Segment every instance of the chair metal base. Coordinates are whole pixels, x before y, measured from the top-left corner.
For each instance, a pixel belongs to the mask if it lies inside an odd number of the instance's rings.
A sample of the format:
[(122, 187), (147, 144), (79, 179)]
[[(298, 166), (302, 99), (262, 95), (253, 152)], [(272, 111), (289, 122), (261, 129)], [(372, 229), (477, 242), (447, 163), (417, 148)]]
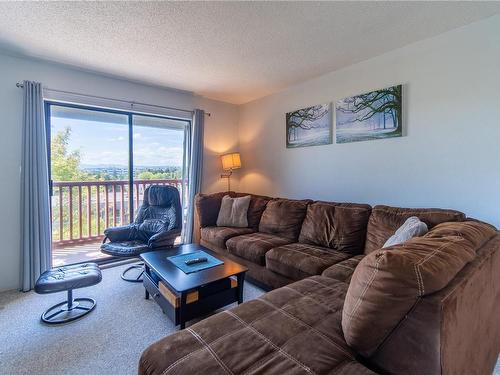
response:
[(89, 298), (77, 298), (73, 299), (72, 294), (72, 290), (68, 290), (68, 299), (65, 301), (51, 307), (41, 315), (41, 320), (47, 324), (54, 325), (66, 323), (74, 321), (90, 313), (96, 307), (96, 300)]
[[(144, 263), (138, 263), (140, 264), (135, 264), (125, 269), (121, 275), (121, 277), (124, 281), (133, 282), (138, 282), (142, 283), (143, 281), (144, 267)], [(127, 274), (128, 273), (133, 270), (136, 272), (132, 273), (132, 277), (128, 277)]]

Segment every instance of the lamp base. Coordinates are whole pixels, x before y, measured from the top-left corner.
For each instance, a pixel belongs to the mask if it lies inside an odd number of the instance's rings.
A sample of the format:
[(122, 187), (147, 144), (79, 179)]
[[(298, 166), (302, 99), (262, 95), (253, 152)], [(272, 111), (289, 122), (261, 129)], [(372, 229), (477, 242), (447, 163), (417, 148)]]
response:
[(228, 184), (228, 193), (230, 190), (230, 178), (232, 174), (232, 170), (230, 170), (229, 173), (225, 174), (221, 174), (221, 178), (227, 178)]

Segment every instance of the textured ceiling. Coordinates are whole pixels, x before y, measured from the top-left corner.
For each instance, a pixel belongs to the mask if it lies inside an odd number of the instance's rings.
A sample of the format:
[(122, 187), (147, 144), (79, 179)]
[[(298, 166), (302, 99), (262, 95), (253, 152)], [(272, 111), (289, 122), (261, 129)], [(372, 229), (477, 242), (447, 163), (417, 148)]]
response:
[(1, 2), (0, 7), (0, 48), (17, 53), (71, 65), (140, 82), (185, 90), (211, 98), (238, 104), (247, 102), (283, 89), (290, 85), (386, 52), (405, 45), (487, 17), (500, 12), (500, 2), (45, 2)]

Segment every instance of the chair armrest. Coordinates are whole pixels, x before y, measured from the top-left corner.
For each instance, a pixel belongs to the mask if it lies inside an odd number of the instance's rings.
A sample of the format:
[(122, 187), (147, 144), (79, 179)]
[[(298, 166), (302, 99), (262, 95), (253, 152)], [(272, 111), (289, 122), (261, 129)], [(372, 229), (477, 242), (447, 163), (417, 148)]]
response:
[(160, 232), (150, 237), (149, 241), (148, 242), (148, 246), (151, 248), (155, 248), (162, 247), (171, 246), (174, 244), (175, 240), (181, 233), (181, 231), (176, 229), (176, 230)]
[(112, 242), (124, 241), (131, 240), (135, 238), (136, 231), (135, 225), (132, 224), (130, 225), (106, 228), (104, 232), (105, 238), (107, 238)]

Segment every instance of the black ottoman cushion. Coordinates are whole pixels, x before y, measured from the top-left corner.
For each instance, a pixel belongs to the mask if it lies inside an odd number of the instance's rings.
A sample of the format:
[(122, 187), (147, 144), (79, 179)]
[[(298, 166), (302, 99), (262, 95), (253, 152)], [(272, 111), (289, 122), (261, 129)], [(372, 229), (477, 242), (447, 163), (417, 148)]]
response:
[(40, 276), (35, 285), (34, 289), (36, 293), (43, 294), (52, 293), (91, 286), (99, 283), (102, 279), (102, 274), (97, 264), (93, 263), (87, 263), (83, 264), (80, 264), (54, 268), (46, 271)]
[(130, 241), (112, 242), (101, 244), (101, 251), (104, 253), (115, 256), (128, 257), (134, 257), (151, 250), (146, 243), (138, 240), (134, 240)]

